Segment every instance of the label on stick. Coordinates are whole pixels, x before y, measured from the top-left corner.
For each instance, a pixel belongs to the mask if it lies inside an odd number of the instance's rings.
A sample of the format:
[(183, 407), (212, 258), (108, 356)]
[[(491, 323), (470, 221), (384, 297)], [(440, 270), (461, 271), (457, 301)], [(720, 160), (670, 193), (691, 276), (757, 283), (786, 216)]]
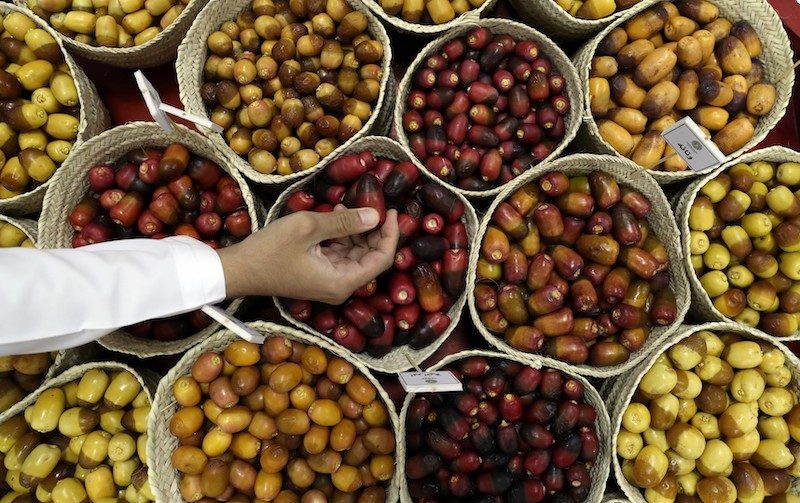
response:
[(195, 115), (165, 103), (161, 100), (160, 96), (150, 81), (144, 75), (139, 69), (134, 73), (137, 84), (145, 100), (148, 109), (153, 118), (159, 125), (163, 129), (168, 133), (173, 132), (173, 121), (166, 115), (169, 114), (178, 117), (193, 123), (207, 128), (218, 133), (223, 133), (223, 128), (206, 118)]
[(451, 392), (463, 390), (463, 385), (455, 376), (451, 371), (431, 371), (427, 372), (421, 371), (412, 371), (410, 372), (401, 372), (399, 375), (400, 382), (405, 391), (410, 393), (425, 392)]
[(719, 165), (725, 160), (725, 156), (711, 140), (706, 138), (703, 132), (695, 122), (689, 117), (685, 117), (677, 122), (662, 133), (664, 139), (687, 164), (690, 169), (699, 172), (706, 171)]
[(232, 316), (222, 309), (216, 306), (205, 305), (200, 309), (206, 314), (243, 339), (256, 344), (263, 344), (266, 339), (266, 337), (245, 324), (240, 320)]

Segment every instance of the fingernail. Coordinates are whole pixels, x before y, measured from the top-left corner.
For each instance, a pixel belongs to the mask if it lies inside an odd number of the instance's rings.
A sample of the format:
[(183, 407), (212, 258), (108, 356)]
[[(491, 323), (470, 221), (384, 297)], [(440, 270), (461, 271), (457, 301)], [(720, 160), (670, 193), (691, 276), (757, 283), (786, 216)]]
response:
[(379, 220), (379, 216), (377, 211), (372, 208), (362, 208), (358, 210), (359, 219), (363, 225), (373, 226), (377, 224)]

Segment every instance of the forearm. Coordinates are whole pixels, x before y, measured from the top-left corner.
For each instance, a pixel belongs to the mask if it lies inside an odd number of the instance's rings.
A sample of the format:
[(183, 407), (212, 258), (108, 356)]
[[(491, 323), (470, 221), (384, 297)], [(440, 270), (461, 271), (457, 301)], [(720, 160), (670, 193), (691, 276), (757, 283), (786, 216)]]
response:
[(0, 266), (5, 285), (0, 291), (0, 309), (3, 313), (4, 325), (0, 342), (3, 347), (60, 337), (62, 347), (68, 334), (77, 337), (98, 337), (119, 327), (145, 320), (188, 312), (208, 303), (217, 303), (225, 297), (225, 283), (221, 261), (212, 249), (190, 238), (180, 237), (161, 240), (137, 239), (105, 243), (74, 250), (36, 250), (18, 249), (4, 250), (1, 255)]

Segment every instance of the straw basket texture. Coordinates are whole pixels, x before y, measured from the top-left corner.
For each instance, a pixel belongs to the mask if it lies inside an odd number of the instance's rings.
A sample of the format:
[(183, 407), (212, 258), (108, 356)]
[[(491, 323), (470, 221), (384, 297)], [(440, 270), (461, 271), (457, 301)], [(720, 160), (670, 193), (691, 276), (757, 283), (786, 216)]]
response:
[[(349, 2), (353, 9), (363, 12), (368, 20), (368, 31), (374, 39), (382, 42), (384, 49), (379, 97), (372, 110), (372, 114), (359, 132), (324, 158), (314, 167), (288, 175), (263, 174), (257, 171), (244, 159), (235, 153), (228, 145), (223, 135), (202, 127), (198, 127), (226, 156), (231, 164), (249, 179), (261, 184), (270, 185), (281, 185), (296, 181), (311, 175), (350, 146), (355, 141), (371, 132), (382, 134), (388, 132), (394, 89), (394, 82), (391, 70), (392, 47), (384, 27), (360, 1), (354, 0)], [(197, 17), (179, 48), (176, 67), (181, 100), (188, 112), (204, 117), (209, 117), (209, 113), (201, 98), (200, 89), (204, 81), (203, 73), (207, 52), (206, 38), (226, 21), (235, 18), (238, 13), (250, 6), (252, 0), (211, 0)]]
[[(70, 51), (85, 58), (113, 66), (133, 69), (154, 67), (175, 59), (178, 47), (192, 24), (208, 0), (191, 0), (175, 21), (151, 40), (141, 45), (124, 48), (114, 48), (97, 46), (86, 44), (56, 32), (60, 38)], [(14, 0), (18, 5), (26, 6), (27, 2), (23, 0)]]
[(0, 215), (0, 221), (13, 225), (23, 231), (23, 232), (36, 246), (38, 234), (37, 221), (23, 218), (16, 218)]
[[(557, 158), (566, 146), (575, 138), (583, 112), (583, 100), (577, 74), (572, 64), (561, 48), (543, 34), (526, 25), (505, 19), (490, 18), (468, 23), (460, 24), (427, 45), (417, 56), (400, 82), (394, 113), (394, 126), (400, 142), (405, 148), (409, 148), (409, 141), (402, 125), (402, 118), (404, 113), (408, 95), (412, 88), (415, 71), (427, 57), (438, 52), (446, 42), (467, 33), (476, 27), (484, 26), (496, 34), (509, 34), (517, 40), (531, 40), (536, 42), (542, 55), (550, 59), (553, 68), (562, 74), (566, 82), (566, 94), (570, 101), (571, 108), (565, 118), (566, 132), (558, 147), (543, 161), (537, 167), (549, 165), (550, 161)], [(488, 197), (497, 195), (503, 190), (503, 186), (484, 191), (475, 191), (465, 190), (445, 182), (451, 189), (467, 197)], [(412, 161), (424, 170), (423, 163), (412, 154)]]
[[(62, 50), (65, 61), (69, 68), (77, 88), (80, 106), (80, 125), (73, 151), (83, 142), (105, 130), (111, 122), (108, 113), (101, 101), (93, 84), (67, 52), (58, 33), (26, 8), (16, 6), (10, 3), (0, 3), (0, 16), (13, 12), (22, 12), (31, 18), (37, 25), (54, 37)], [(14, 197), (0, 200), (0, 212), (10, 215), (32, 215), (40, 211), (47, 187), (51, 184), (51, 179), (34, 189)], [(72, 158), (72, 152), (64, 164)]]
[[(169, 429), (169, 419), (178, 407), (173, 395), (172, 388), (177, 379), (190, 373), (191, 367), (201, 353), (210, 351), (221, 352), (233, 341), (238, 340), (238, 336), (227, 329), (223, 329), (207, 339), (201, 344), (188, 351), (181, 359), (159, 383), (152, 406), (154, 413), (149, 416), (147, 449), (150, 464), (149, 477), (150, 484), (157, 501), (162, 502), (177, 502), (184, 501), (179, 490), (179, 474), (171, 464), (171, 455), (178, 446), (178, 439), (172, 435)], [(268, 337), (281, 335), (289, 339), (320, 347), (330, 353), (343, 358), (350, 359), (348, 354), (337, 346), (329, 342), (288, 327), (266, 322), (255, 322), (247, 325)], [(392, 401), (375, 377), (357, 360), (352, 364), (375, 386), (388, 411), (392, 428), (399, 438), (401, 430), (399, 420)], [(397, 503), (400, 483), (401, 468), (404, 464), (404, 453), (403, 444), (398, 442), (395, 454), (397, 467), (387, 490), (387, 503)]]
[[(681, 238), (681, 250), (683, 258), (683, 263), (688, 277), (692, 295), (691, 314), (702, 321), (726, 321), (734, 323), (734, 321), (726, 317), (715, 308), (710, 298), (703, 288), (691, 264), (690, 241), (690, 232), (688, 220), (689, 211), (700, 190), (704, 184), (737, 163), (749, 163), (757, 161), (778, 162), (800, 162), (800, 152), (781, 147), (771, 147), (750, 152), (729, 162), (712, 172), (695, 181), (687, 187), (677, 204), (675, 211)], [(782, 340), (800, 340), (800, 331), (791, 336), (778, 338)]]
[(424, 37), (436, 36), (445, 33), (453, 28), (462, 26), (478, 20), (487, 12), (493, 8), (498, 0), (485, 0), (483, 4), (445, 23), (439, 24), (431, 24), (413, 23), (406, 21), (399, 16), (387, 14), (378, 0), (361, 0), (370, 10), (392, 28), (402, 33)]
[(152, 404), (153, 392), (160, 378), (149, 370), (137, 371), (124, 364), (115, 362), (95, 362), (76, 364), (80, 360), (76, 360), (70, 363), (63, 362), (57, 375), (50, 376), (35, 390), (11, 408), (0, 415), (0, 424), (17, 415), (24, 412), (26, 408), (32, 405), (45, 390), (55, 387), (59, 387), (79, 379), (88, 371), (92, 369), (97, 369), (111, 371), (127, 370), (136, 377), (142, 385)]
[[(462, 295), (448, 312), (451, 322), (447, 330), (431, 344), (423, 349), (413, 350), (407, 347), (395, 348), (382, 358), (374, 358), (365, 353), (351, 354), (353, 359), (374, 370), (390, 373), (405, 371), (412, 367), (412, 363), (417, 364), (430, 357), (456, 327), (461, 316), (466, 300), (466, 295)], [(385, 137), (369, 136), (357, 141), (339, 155), (341, 156), (369, 150), (377, 157), (382, 157), (399, 161), (412, 159), (413, 155), (395, 141)], [(296, 183), (283, 192), (271, 209), (266, 219), (266, 224), (278, 218), (289, 196), (313, 182), (314, 176)], [(459, 195), (465, 207), (465, 215), (461, 218), (465, 224), (471, 246), (474, 246), (474, 238), (478, 223), (474, 209), (464, 197)], [(306, 324), (295, 320), (286, 310), (280, 301), (275, 297), (275, 303), (281, 314), (285, 319), (302, 330), (326, 340), (330, 339)], [(437, 183), (441, 183), (437, 178), (422, 170), (427, 178)]]
[[(51, 353), (53, 360), (49, 368), (46, 373), (42, 378), (42, 382), (46, 381), (56, 376), (72, 367), (91, 360), (96, 354), (96, 344), (90, 344), (77, 348), (73, 348)], [(9, 410), (0, 412), (0, 425), (14, 414), (9, 414)]]
[[(592, 377), (606, 378), (618, 375), (634, 367), (664, 340), (677, 330), (689, 308), (689, 289), (682, 263), (679, 245), (676, 239), (677, 229), (671, 208), (662, 190), (652, 178), (642, 170), (631, 167), (616, 157), (585, 154), (577, 154), (556, 160), (547, 167), (535, 167), (510, 183), (487, 210), (479, 228), (476, 240), (471, 250), (467, 281), (468, 289), (468, 302), (472, 319), (479, 331), (491, 345), (520, 359), (542, 363), (551, 367)], [(652, 210), (647, 218), (651, 230), (665, 246), (670, 258), (670, 286), (677, 300), (678, 314), (674, 324), (666, 327), (653, 327), (645, 344), (640, 350), (633, 353), (627, 362), (611, 367), (595, 367), (588, 365), (572, 365), (541, 355), (535, 355), (517, 350), (508, 345), (503, 338), (489, 332), (481, 321), (476, 305), (473, 286), (477, 279), (476, 269), (480, 253), (480, 243), (490, 223), (494, 209), (517, 189), (550, 171), (559, 171), (571, 176), (589, 173), (598, 169), (613, 175), (619, 184), (636, 190), (648, 198), (652, 205)]]
[[(794, 72), (790, 71), (794, 59), (787, 34), (777, 13), (765, 0), (712, 0), (720, 8), (720, 15), (732, 21), (746, 20), (752, 24), (762, 43), (762, 54), (759, 59), (764, 63), (765, 79), (774, 84), (776, 91), (776, 101), (771, 111), (759, 120), (753, 138), (740, 149), (727, 156), (727, 160), (734, 159), (762, 141), (783, 116), (788, 105), (794, 85)], [(573, 58), (581, 82), (584, 105), (583, 127), (579, 133), (577, 143), (591, 151), (616, 155), (639, 169), (643, 169), (618, 153), (600, 137), (598, 128), (589, 108), (590, 98), (587, 88), (590, 71), (591, 61), (601, 40), (612, 30), (621, 25), (637, 13), (660, 2), (660, 0), (646, 0), (633, 7), (580, 49)], [(661, 184), (668, 184), (697, 177), (700, 173), (690, 170), (679, 172), (651, 171), (652, 176)]]
[[(241, 189), (252, 223), (252, 231), (256, 232), (261, 215), (260, 203), (256, 201), (244, 180), (237, 171), (230, 169), (223, 156), (208, 139), (182, 126), (176, 125), (174, 131), (168, 134), (154, 123), (136, 122), (114, 128), (88, 141), (75, 150), (72, 156), (56, 174), (45, 198), (43, 210), (39, 223), (39, 248), (59, 248), (70, 247), (73, 231), (66, 218), (67, 212), (90, 192), (86, 173), (96, 164), (106, 162), (113, 163), (133, 149), (145, 147), (164, 147), (175, 142), (184, 144), (192, 152), (215, 162), (235, 180)], [(101, 345), (113, 351), (135, 355), (141, 358), (181, 353), (203, 340), (220, 327), (214, 323), (205, 329), (190, 337), (169, 342), (153, 341), (132, 336), (123, 330), (118, 330), (100, 340)], [(233, 313), (241, 303), (241, 299), (236, 299), (228, 306), (227, 311)]]
[(516, 11), (526, 23), (557, 39), (584, 40), (597, 33), (620, 17), (624, 16), (627, 10), (619, 10), (606, 17), (598, 19), (584, 19), (576, 17), (567, 12), (553, 0), (510, 0)]
[[(596, 429), (600, 444), (600, 451), (593, 467), (590, 472), (592, 479), (592, 486), (586, 501), (588, 503), (601, 503), (610, 471), (610, 459), (613, 455), (612, 445), (608, 440), (611, 435), (611, 424), (604, 400), (590, 382), (583, 377), (567, 372), (572, 377), (576, 378), (584, 385), (586, 402), (592, 405), (597, 411)], [(549, 365), (540, 359), (533, 358), (521, 359), (515, 356), (491, 351), (477, 350), (469, 350), (450, 355), (428, 369), (432, 371), (440, 369), (454, 362), (473, 356), (480, 356), (514, 361), (538, 368)], [(406, 395), (400, 415), (400, 422), (401, 426), (399, 445), (405, 446), (405, 425), (409, 407), (415, 396), (414, 392)], [(402, 503), (413, 503), (408, 491), (405, 467), (397, 465), (402, 471), (400, 497)]]
[[(658, 349), (652, 352), (644, 362), (635, 369), (616, 380), (610, 388), (609, 393), (604, 394), (611, 419), (612, 435), (611, 447), (616, 451), (617, 438), (621, 428), (623, 414), (635, 393), (642, 378), (653, 365), (659, 356), (663, 354), (669, 347), (691, 335), (704, 330), (712, 331), (716, 334), (723, 332), (730, 332), (738, 334), (752, 340), (765, 340), (774, 345), (784, 353), (786, 360), (786, 364), (792, 372), (792, 382), (790, 386), (796, 392), (800, 392), (800, 360), (785, 346), (773, 338), (766, 337), (762, 332), (737, 324), (716, 322), (692, 326), (683, 326), (668, 339), (664, 340)], [(633, 503), (645, 503), (646, 501), (640, 489), (629, 483), (623, 474), (618, 455), (613, 455), (613, 468), (618, 484), (627, 497), (626, 501)], [(800, 480), (796, 479), (790, 493), (800, 495)]]

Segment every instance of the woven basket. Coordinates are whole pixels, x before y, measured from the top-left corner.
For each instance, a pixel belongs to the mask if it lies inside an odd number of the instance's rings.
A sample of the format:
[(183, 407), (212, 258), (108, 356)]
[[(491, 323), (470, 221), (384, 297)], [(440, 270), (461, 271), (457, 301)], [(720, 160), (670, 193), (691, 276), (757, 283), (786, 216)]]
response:
[[(748, 163), (757, 161), (778, 162), (800, 162), (800, 152), (794, 151), (784, 147), (775, 146), (753, 151), (729, 162), (712, 172), (695, 181), (686, 189), (678, 202), (675, 211), (681, 237), (681, 250), (685, 269), (688, 276), (692, 295), (691, 314), (698, 319), (706, 321), (726, 321), (732, 323), (738, 323), (726, 317), (715, 308), (711, 300), (703, 288), (691, 264), (690, 241), (690, 232), (688, 220), (689, 211), (702, 186), (708, 181), (739, 162)], [(789, 337), (780, 337), (779, 340), (800, 340), (800, 331)]]
[[(80, 107), (80, 125), (73, 151), (83, 142), (105, 130), (110, 122), (109, 116), (93, 84), (67, 52), (61, 40), (61, 36), (46, 23), (36, 16), (26, 8), (16, 6), (10, 3), (0, 3), (0, 14), (4, 15), (13, 12), (22, 12), (33, 20), (39, 28), (43, 29), (55, 38), (62, 50), (65, 61), (69, 68), (78, 92)], [(32, 215), (38, 213), (41, 209), (46, 190), (50, 183), (49, 179), (47, 182), (30, 191), (8, 199), (0, 199), (0, 212), (10, 215)], [(62, 165), (68, 163), (73, 156), (72, 152)]]
[(23, 231), (23, 232), (36, 246), (38, 235), (37, 221), (23, 218), (16, 218), (0, 215), (0, 220), (9, 224), (11, 224)]
[[(591, 383), (583, 377), (569, 373), (571, 377), (578, 379), (585, 387), (585, 401), (595, 407), (597, 413), (596, 428), (600, 446), (598, 456), (590, 472), (593, 483), (585, 503), (601, 503), (610, 471), (610, 459), (613, 455), (612, 445), (609, 441), (611, 434), (611, 424), (604, 400)], [(453, 362), (474, 356), (481, 356), (509, 360), (529, 365), (537, 369), (549, 365), (540, 359), (520, 359), (515, 356), (491, 351), (477, 350), (471, 350), (449, 355), (427, 370), (437, 370)], [(410, 393), (406, 395), (400, 415), (400, 437), (399, 444), (405, 447), (405, 424), (409, 406), (416, 394)], [(407, 482), (405, 475), (405, 466), (398, 465), (398, 469), (402, 470), (400, 498), (402, 503), (412, 503), (413, 501), (408, 493)]]
[[(97, 347), (94, 343), (83, 346), (51, 353), (53, 356), (53, 360), (48, 370), (44, 376), (42, 382), (44, 382), (56, 376), (72, 367), (91, 360), (97, 354)], [(0, 425), (14, 414), (9, 414), (10, 409), (0, 412)]]
[[(413, 364), (421, 363), (436, 351), (455, 328), (459, 321), (466, 301), (466, 296), (462, 295), (448, 312), (451, 322), (443, 334), (427, 347), (417, 350), (406, 347), (395, 348), (382, 358), (374, 358), (365, 353), (351, 353), (345, 349), (341, 350), (350, 353), (351, 357), (371, 369), (383, 372), (394, 373), (411, 369)], [(383, 137), (367, 136), (353, 143), (341, 155), (345, 155), (369, 150), (377, 157), (383, 157), (399, 161), (411, 159), (413, 155), (392, 139)], [(293, 194), (313, 181), (313, 177), (296, 183), (282, 193), (270, 210), (265, 225), (278, 218), (288, 198)], [(461, 218), (465, 224), (471, 246), (474, 241), (475, 233), (478, 226), (478, 221), (473, 208), (463, 196), (459, 196), (465, 207), (465, 215)], [(284, 319), (304, 331), (329, 341), (329, 337), (315, 330), (310, 326), (295, 319), (287, 312), (277, 297), (273, 300)], [(422, 170), (429, 180), (441, 183), (439, 179)]]
[[(172, 133), (168, 134), (154, 123), (136, 122), (114, 128), (92, 139), (75, 150), (74, 154), (56, 174), (44, 200), (44, 205), (39, 223), (39, 248), (70, 248), (73, 231), (66, 218), (66, 212), (84, 198), (89, 191), (87, 173), (93, 165), (103, 162), (115, 162), (132, 149), (144, 147), (163, 147), (176, 142), (184, 144), (193, 152), (215, 162), (235, 180), (241, 189), (252, 223), (252, 231), (256, 232), (260, 219), (259, 206), (241, 175), (230, 168), (221, 154), (206, 138), (182, 126), (176, 125)], [(200, 342), (219, 328), (219, 324), (213, 324), (192, 336), (174, 341), (154, 341), (133, 336), (122, 330), (118, 330), (100, 340), (101, 345), (110, 350), (133, 355), (143, 358), (181, 353)], [(241, 298), (232, 302), (227, 309), (228, 313), (234, 313), (241, 303)]]
[(575, 17), (566, 11), (553, 0), (510, 0), (515, 10), (526, 23), (557, 39), (578, 40), (585, 40), (602, 30), (617, 19), (625, 15), (628, 10), (619, 10), (606, 17), (598, 19), (584, 19)]
[[(478, 231), (478, 237), (470, 252), (470, 260), (467, 280), (468, 290), (468, 303), (473, 322), (478, 330), (491, 345), (522, 360), (541, 362), (547, 366), (592, 377), (606, 378), (618, 375), (634, 367), (679, 328), (689, 308), (689, 289), (682, 263), (679, 245), (676, 239), (677, 229), (671, 208), (663, 192), (650, 175), (642, 170), (633, 168), (616, 157), (587, 154), (577, 154), (559, 159), (545, 167), (536, 166), (510, 183), (487, 210)], [(652, 210), (647, 218), (651, 231), (662, 241), (670, 257), (670, 287), (675, 294), (678, 310), (676, 321), (668, 327), (653, 327), (643, 347), (631, 355), (628, 361), (615, 366), (595, 367), (588, 365), (573, 365), (542, 355), (521, 352), (507, 344), (504, 339), (488, 331), (481, 321), (472, 287), (477, 281), (477, 263), (480, 256), (480, 243), (490, 223), (494, 209), (517, 189), (550, 171), (560, 171), (568, 175), (586, 174), (599, 169), (612, 175), (620, 184), (636, 190), (649, 199), (652, 205)]]
[[(792, 372), (792, 387), (795, 392), (800, 392), (800, 360), (785, 346), (773, 338), (766, 337), (763, 333), (738, 324), (716, 322), (691, 326), (682, 326), (679, 331), (667, 340), (640, 365), (634, 370), (618, 379), (611, 388), (610, 393), (605, 395), (607, 405), (611, 419), (612, 433), (611, 446), (616, 451), (617, 438), (621, 428), (622, 416), (636, 391), (642, 377), (653, 365), (656, 359), (670, 347), (676, 343), (695, 333), (706, 330), (716, 333), (727, 332), (733, 332), (754, 340), (765, 340), (779, 349), (785, 354), (786, 364)], [(629, 483), (623, 474), (619, 458), (615, 453), (613, 457), (613, 468), (618, 484), (627, 497), (627, 501), (634, 503), (647, 503), (640, 489)], [(793, 486), (789, 491), (793, 494), (800, 494), (799, 479), (795, 479)]]
[[(740, 149), (727, 156), (727, 160), (734, 159), (762, 141), (783, 116), (788, 105), (794, 85), (794, 72), (790, 71), (793, 61), (793, 54), (787, 34), (777, 13), (765, 0), (712, 0), (720, 8), (720, 15), (732, 21), (745, 20), (751, 23), (760, 37), (762, 45), (762, 54), (760, 59), (764, 64), (766, 79), (774, 84), (776, 91), (776, 101), (773, 109), (759, 120), (753, 138)], [(584, 86), (582, 90), (584, 103), (584, 126), (578, 136), (578, 142), (583, 147), (594, 152), (611, 154), (617, 156), (638, 169), (643, 169), (633, 162), (617, 153), (600, 135), (598, 128), (589, 108), (590, 98), (586, 86), (589, 79), (591, 61), (600, 42), (610, 31), (621, 25), (636, 14), (657, 3), (661, 0), (645, 0), (632, 8), (586, 44), (576, 53), (573, 59), (577, 71)], [(669, 184), (699, 176), (698, 172), (688, 169), (681, 172), (650, 171), (659, 184)]]
[(428, 37), (442, 34), (454, 28), (463, 26), (470, 23), (478, 21), (483, 14), (491, 10), (497, 2), (497, 0), (486, 0), (482, 5), (463, 14), (446, 23), (438, 24), (431, 24), (413, 23), (406, 21), (399, 16), (387, 14), (379, 2), (372, 0), (361, 0), (372, 12), (383, 20), (386, 24), (400, 33), (423, 37)]
[[(177, 49), (193, 22), (208, 0), (192, 0), (172, 23), (154, 38), (144, 44), (132, 47), (122, 48), (113, 48), (89, 45), (81, 42), (57, 32), (59, 38), (70, 51), (85, 58), (112, 66), (133, 69), (155, 67), (175, 59)], [(23, 0), (12, 0), (17, 4), (26, 8), (27, 2)]]
[[(490, 18), (473, 22), (460, 24), (427, 45), (417, 56), (400, 82), (394, 113), (394, 126), (400, 142), (404, 147), (409, 148), (408, 138), (402, 126), (402, 118), (404, 113), (408, 95), (412, 87), (415, 71), (427, 57), (438, 52), (446, 42), (467, 33), (476, 27), (485, 27), (497, 34), (508, 34), (518, 40), (523, 39), (533, 40), (538, 44), (541, 54), (549, 58), (554, 69), (562, 74), (567, 84), (566, 94), (572, 105), (565, 119), (566, 131), (560, 143), (547, 158), (537, 165), (537, 167), (548, 166), (550, 161), (557, 158), (566, 146), (575, 138), (583, 112), (583, 99), (578, 84), (578, 77), (574, 67), (561, 48), (543, 34), (530, 27), (517, 22), (504, 19)], [(499, 194), (503, 189), (502, 185), (486, 191), (475, 191), (465, 190), (444, 181), (452, 190), (465, 196), (485, 198)], [(412, 160), (420, 169), (425, 170), (421, 161), (412, 155)]]
[(79, 379), (89, 370), (96, 369), (111, 371), (127, 370), (137, 378), (146, 392), (151, 403), (153, 403), (153, 391), (159, 382), (159, 376), (151, 371), (145, 369), (140, 371), (135, 370), (124, 364), (116, 362), (93, 362), (73, 365), (68, 368), (63, 366), (59, 374), (45, 380), (38, 388), (0, 416), (0, 424), (16, 415), (24, 412), (26, 408), (34, 404), (40, 395), (46, 390), (55, 387), (60, 387), (72, 381)]
[[(157, 502), (184, 502), (179, 489), (179, 474), (171, 464), (171, 455), (178, 446), (178, 439), (171, 434), (168, 420), (178, 408), (171, 389), (178, 378), (189, 374), (193, 364), (200, 354), (210, 351), (221, 352), (233, 341), (238, 340), (238, 336), (227, 329), (223, 329), (207, 339), (201, 344), (189, 350), (159, 383), (151, 409), (156, 412), (149, 417), (147, 450), (152, 468), (149, 472), (149, 481)], [(247, 325), (266, 336), (281, 335), (289, 339), (319, 347), (337, 356), (349, 359), (349, 354), (334, 344), (291, 328), (271, 323), (258, 321)], [(387, 409), (393, 429), (399, 438), (402, 433), (399, 420), (392, 401), (377, 379), (360, 362), (354, 361), (353, 364), (376, 388)], [(404, 464), (404, 444), (398, 441), (395, 454), (397, 467), (387, 490), (387, 503), (396, 503), (401, 482), (401, 468)]]
[[(372, 132), (383, 134), (388, 132), (394, 87), (391, 69), (392, 45), (383, 26), (359, 0), (348, 0), (353, 9), (363, 12), (368, 20), (368, 32), (383, 44), (384, 56), (381, 65), (383, 71), (380, 83), (380, 93), (371, 115), (359, 132), (324, 158), (314, 167), (288, 175), (263, 174), (257, 171), (244, 159), (235, 153), (228, 145), (223, 135), (206, 128), (198, 126), (199, 130), (210, 138), (213, 143), (225, 154), (231, 164), (249, 179), (261, 184), (270, 185), (283, 185), (307, 177), (320, 169), (332, 159), (338, 156), (356, 140)], [(207, 51), (206, 38), (226, 21), (234, 18), (240, 12), (250, 6), (252, 0), (211, 0), (197, 17), (179, 48), (176, 66), (181, 101), (185, 106), (186, 111), (203, 117), (209, 117), (209, 113), (201, 98), (200, 89), (204, 81), (203, 74)]]

